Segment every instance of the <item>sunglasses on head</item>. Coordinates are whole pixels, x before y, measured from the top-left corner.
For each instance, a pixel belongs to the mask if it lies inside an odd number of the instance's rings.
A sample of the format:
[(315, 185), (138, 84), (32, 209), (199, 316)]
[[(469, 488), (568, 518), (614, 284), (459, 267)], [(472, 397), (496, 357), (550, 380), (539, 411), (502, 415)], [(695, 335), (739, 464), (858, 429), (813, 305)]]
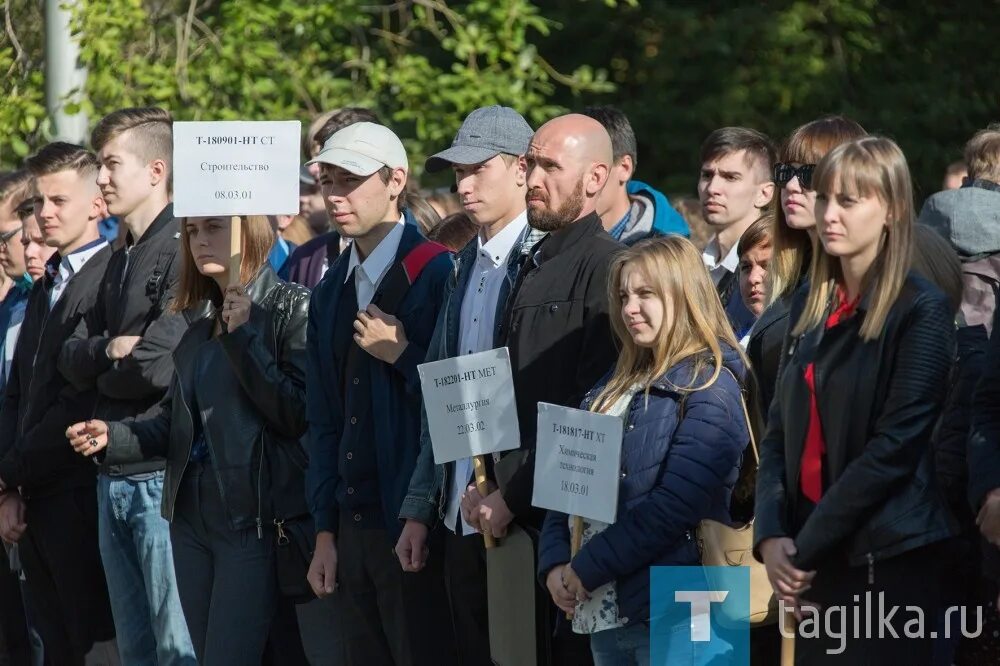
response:
[(778, 163), (774, 165), (773, 175), (774, 180), (778, 186), (782, 187), (797, 176), (801, 186), (806, 189), (811, 189), (811, 179), (816, 166), (815, 164), (804, 164), (797, 167), (786, 163)]

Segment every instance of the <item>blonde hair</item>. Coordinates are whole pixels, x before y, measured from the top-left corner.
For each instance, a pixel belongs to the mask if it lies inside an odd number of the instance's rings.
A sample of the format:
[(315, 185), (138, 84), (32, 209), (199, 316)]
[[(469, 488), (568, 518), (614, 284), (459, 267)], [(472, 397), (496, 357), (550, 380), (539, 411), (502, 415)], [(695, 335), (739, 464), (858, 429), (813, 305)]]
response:
[(988, 180), (994, 182), (1000, 182), (1000, 124), (991, 124), (985, 129), (978, 131), (966, 144), (964, 157), (968, 167), (968, 174), (970, 178)]
[[(871, 136), (852, 141), (837, 147), (819, 162), (813, 176), (814, 187), (817, 193), (829, 196), (837, 192), (877, 197), (888, 209), (890, 223), (885, 227), (877, 257), (863, 279), (860, 292), (870, 294), (870, 304), (860, 330), (862, 341), (872, 341), (880, 335), (890, 310), (902, 288), (911, 265), (914, 219), (912, 182), (905, 157), (898, 145), (888, 138)], [(839, 258), (818, 250), (813, 256), (810, 271), (810, 288), (803, 313), (793, 328), (793, 335), (801, 335), (822, 323), (843, 276)]]
[[(772, 255), (767, 276), (769, 304), (794, 292), (808, 268), (809, 257), (817, 250), (813, 245), (813, 240), (808, 231), (788, 226), (780, 201), (781, 186), (776, 183), (775, 199), (777, 203), (772, 231)], [(857, 122), (841, 116), (825, 116), (801, 126), (792, 132), (781, 147), (778, 160), (783, 163), (816, 164), (836, 146), (867, 135), (865, 129)]]
[[(637, 382), (648, 392), (652, 383), (672, 367), (689, 358), (695, 358), (692, 374), (688, 382), (674, 388), (685, 393), (705, 389), (715, 382), (723, 368), (722, 342), (743, 356), (712, 281), (696, 248), (688, 239), (674, 235), (643, 240), (617, 254), (609, 270), (608, 289), (609, 309), (612, 328), (622, 349), (610, 380), (593, 402), (592, 411), (605, 411)], [(672, 304), (673, 316), (671, 321), (664, 321), (652, 348), (639, 347), (631, 337), (621, 316), (621, 279), (627, 267), (635, 267), (640, 271), (659, 298)], [(713, 369), (711, 376), (699, 386), (694, 384), (709, 364)]]

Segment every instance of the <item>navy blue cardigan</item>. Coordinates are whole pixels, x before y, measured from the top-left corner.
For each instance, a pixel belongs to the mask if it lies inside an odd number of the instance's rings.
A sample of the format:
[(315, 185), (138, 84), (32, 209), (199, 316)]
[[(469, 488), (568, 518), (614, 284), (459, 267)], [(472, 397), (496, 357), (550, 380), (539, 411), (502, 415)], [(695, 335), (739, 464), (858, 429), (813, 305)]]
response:
[[(733, 373), (723, 372), (709, 388), (690, 393), (684, 402), (683, 418), (679, 419), (681, 395), (674, 387), (689, 385), (694, 360), (680, 362), (652, 384), (647, 402), (645, 392), (633, 398), (626, 417), (617, 521), (586, 544), (572, 561), (572, 566), (589, 592), (612, 580), (617, 581), (618, 612), (627, 624), (649, 619), (649, 566), (701, 564), (693, 533), (700, 520), (708, 518), (730, 523), (729, 502), (749, 436), (740, 401), (740, 387), (734, 376), (743, 379), (746, 369), (737, 352), (724, 346), (724, 364)], [(551, 568), (570, 561), (570, 533), (566, 514), (548, 511), (539, 544), (539, 577), (543, 585)], [(587, 408), (609, 379), (610, 373), (588, 393), (581, 408)], [(695, 384), (703, 383), (712, 372), (710, 365)]]
[[(379, 489), (386, 527), (394, 544), (401, 528), (398, 515), (415, 467), (420, 446), (421, 393), (417, 365), (423, 363), (439, 312), (446, 282), (452, 270), (451, 254), (444, 253), (431, 260), (408, 290), (395, 315), (402, 323), (409, 344), (394, 364), (379, 362), (372, 365), (371, 385), (377, 462)], [(350, 252), (342, 252), (311, 295), (307, 339), (308, 358), (306, 415), (308, 423), (307, 441), (310, 459), (306, 477), (307, 500), (317, 531), (337, 532), (339, 507), (335, 498), (339, 480), (337, 457), (344, 421), (343, 381), (340, 368), (334, 359), (332, 343), (334, 326), (353, 326), (353, 321), (335, 321), (350, 259)], [(395, 261), (400, 261), (417, 245), (425, 240), (414, 225), (406, 223)]]

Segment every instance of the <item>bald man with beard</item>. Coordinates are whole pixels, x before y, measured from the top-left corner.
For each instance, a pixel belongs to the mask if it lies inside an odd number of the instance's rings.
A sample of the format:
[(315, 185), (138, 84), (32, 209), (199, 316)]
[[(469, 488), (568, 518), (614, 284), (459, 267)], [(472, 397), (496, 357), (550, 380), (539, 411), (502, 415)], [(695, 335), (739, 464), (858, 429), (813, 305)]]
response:
[[(518, 276), (502, 325), (500, 339), (509, 349), (514, 378), (521, 444), (520, 449), (507, 452), (496, 462), (494, 472), (500, 488), (482, 499), (471, 487), (461, 508), (467, 521), (502, 538), (513, 520), (534, 538), (543, 523), (544, 511), (531, 506), (535, 455), (538, 401), (578, 408), (586, 392), (612, 367), (617, 356), (610, 325), (606, 282), (611, 258), (624, 247), (607, 235), (596, 212), (596, 201), (608, 178), (613, 159), (611, 139), (601, 124), (585, 115), (573, 114), (554, 118), (536, 131), (527, 151), (527, 212), (529, 225), (549, 234), (533, 247)], [(557, 610), (541, 593), (536, 606), (538, 664), (591, 664), (588, 640), (565, 629), (554, 639), (549, 624)]]

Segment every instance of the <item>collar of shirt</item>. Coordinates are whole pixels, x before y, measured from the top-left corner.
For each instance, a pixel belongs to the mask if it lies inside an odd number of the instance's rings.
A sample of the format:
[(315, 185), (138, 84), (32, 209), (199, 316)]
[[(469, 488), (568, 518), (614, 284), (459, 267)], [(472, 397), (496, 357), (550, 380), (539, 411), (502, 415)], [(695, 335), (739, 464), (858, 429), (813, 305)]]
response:
[(702, 255), (704, 263), (710, 272), (714, 272), (721, 267), (726, 269), (726, 272), (735, 273), (739, 263), (739, 257), (737, 253), (737, 245), (733, 246), (724, 258), (719, 259), (720, 249), (717, 236), (713, 238), (706, 247)]
[(609, 230), (609, 234), (616, 240), (620, 240), (632, 218), (632, 210), (631, 207), (629, 209), (616, 225)]
[(511, 251), (522, 235), (527, 224), (527, 215), (524, 211), (509, 223), (495, 236), (483, 244), (482, 235), (478, 236), (478, 259), (485, 262), (495, 268), (500, 267), (507, 259)]
[(85, 264), (91, 258), (108, 244), (102, 237), (79, 248), (66, 256), (61, 257), (58, 272), (62, 275), (64, 280), (77, 273)]
[(381, 278), (391, 265), (397, 252), (404, 228), (404, 217), (400, 216), (398, 222), (369, 255), (364, 261), (360, 260), (356, 243), (352, 242), (350, 249), (350, 258), (345, 283), (356, 267), (360, 266), (361, 270), (373, 285), (377, 285)]

